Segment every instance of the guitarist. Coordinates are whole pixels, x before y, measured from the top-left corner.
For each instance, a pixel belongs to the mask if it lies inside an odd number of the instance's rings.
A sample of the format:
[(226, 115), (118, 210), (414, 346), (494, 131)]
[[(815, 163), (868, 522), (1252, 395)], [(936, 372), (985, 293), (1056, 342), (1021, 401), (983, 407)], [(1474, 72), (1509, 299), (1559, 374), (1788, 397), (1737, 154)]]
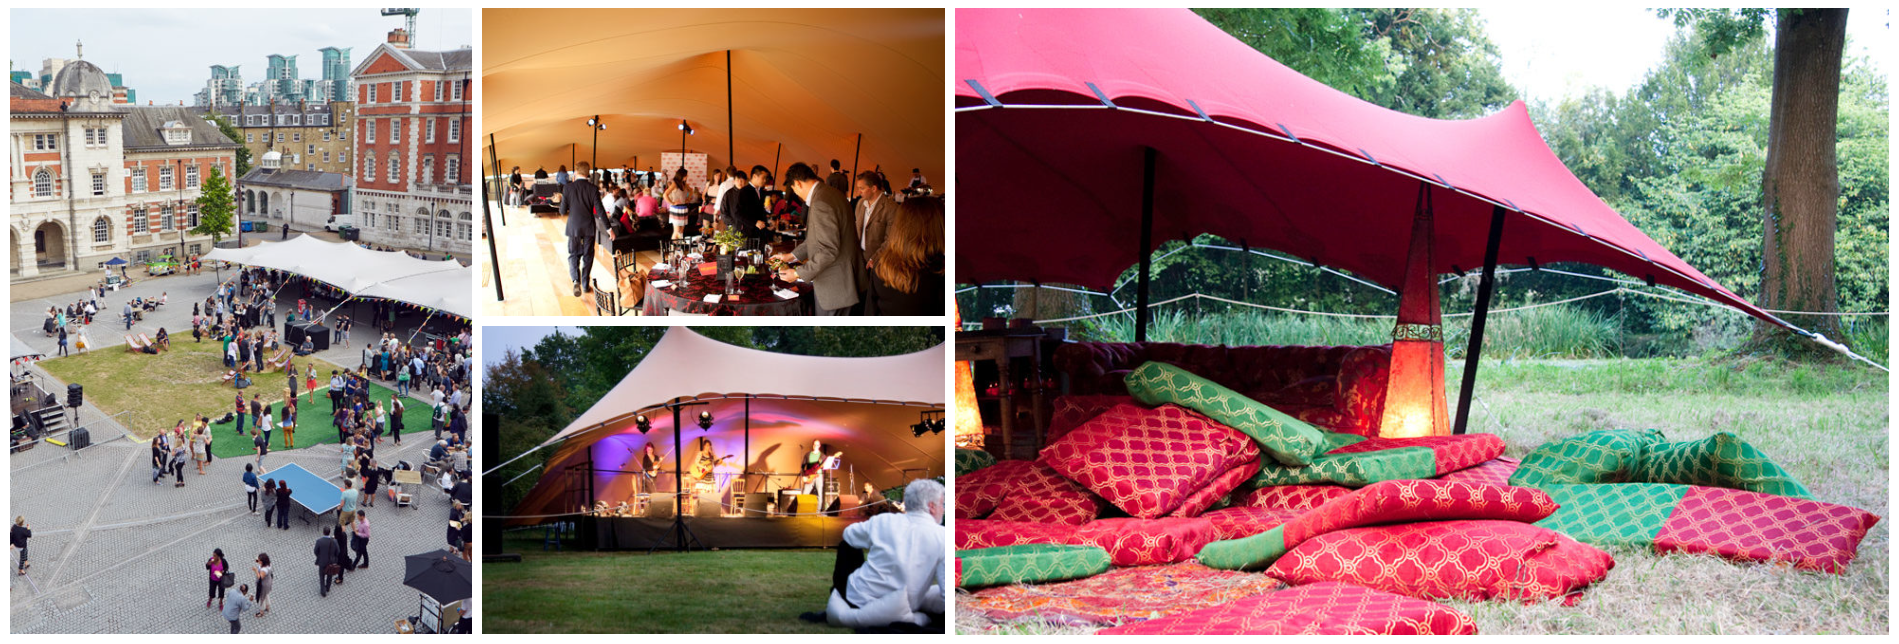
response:
[(655, 484), (661, 465), (661, 459), (652, 443), (648, 442), (644, 446), (641, 453), (640, 462), (641, 473), (640, 480), (644, 492), (650, 495), (656, 491)]
[(823, 452), (823, 447), (820, 441), (814, 439), (811, 451), (805, 455), (801, 491), (806, 494), (818, 495), (822, 493), (822, 481), (827, 475), (824, 470), (826, 465), (841, 457), (841, 451), (827, 457)]

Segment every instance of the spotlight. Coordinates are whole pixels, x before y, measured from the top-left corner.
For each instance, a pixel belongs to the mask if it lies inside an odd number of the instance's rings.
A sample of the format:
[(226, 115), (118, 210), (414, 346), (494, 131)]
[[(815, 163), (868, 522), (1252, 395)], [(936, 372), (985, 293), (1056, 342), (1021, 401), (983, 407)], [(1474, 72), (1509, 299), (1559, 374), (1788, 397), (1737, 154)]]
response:
[(643, 414), (640, 414), (635, 416), (635, 423), (636, 427), (640, 433), (644, 434), (650, 431), (652, 426), (649, 418)]
[(939, 435), (946, 427), (945, 410), (928, 410), (921, 413), (919, 422), (911, 426), (913, 436), (919, 438), (926, 434), (934, 433)]
[(596, 118), (591, 118), (587, 121), (587, 125), (592, 126), (598, 125), (598, 121), (596, 116)]
[(677, 127), (686, 134), (689, 135), (694, 134), (694, 131), (687, 121), (682, 120)]
[(698, 415), (698, 424), (702, 429), (709, 430), (713, 424), (713, 417), (709, 412), (703, 411)]

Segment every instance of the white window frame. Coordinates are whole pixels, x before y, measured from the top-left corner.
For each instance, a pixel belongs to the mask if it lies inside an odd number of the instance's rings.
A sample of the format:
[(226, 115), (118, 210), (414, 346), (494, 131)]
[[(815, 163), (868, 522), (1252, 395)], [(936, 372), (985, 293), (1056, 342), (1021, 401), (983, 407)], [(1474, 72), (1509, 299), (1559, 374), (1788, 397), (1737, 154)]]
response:
[(449, 118), (448, 143), (459, 143), (461, 139), (461, 120), (459, 117)]
[(186, 188), (193, 188), (199, 187), (200, 183), (200, 178), (199, 167), (196, 165), (188, 165), (186, 168)]
[(131, 172), (132, 193), (143, 193), (148, 191), (148, 177), (145, 168), (141, 166), (134, 166)]
[(431, 144), (435, 143), (436, 118), (429, 118), (425, 120), (425, 139), (424, 143)]
[(373, 182), (376, 176), (376, 162), (374, 153), (372, 152), (363, 157), (364, 168), (363, 175), (365, 182)]
[(450, 154), (445, 157), (443, 177), (443, 183), (459, 183), (460, 158), (458, 154)]
[(194, 202), (187, 203), (187, 209), (189, 228), (197, 228), (200, 224), (200, 215), (198, 205)]
[(111, 225), (108, 217), (102, 216), (96, 218), (92, 225), (93, 239), (94, 243), (106, 243), (111, 241)]
[(92, 192), (93, 196), (104, 196), (106, 193), (106, 183), (107, 175), (104, 173), (96, 171), (90, 173)]
[(174, 211), (170, 205), (166, 205), (161, 210), (161, 220), (160, 231), (170, 231), (176, 229), (176, 219)]
[(53, 197), (54, 183), (51, 173), (47, 170), (43, 168), (36, 171), (34, 178), (34, 197)]
[(150, 220), (149, 213), (142, 207), (133, 209), (131, 217), (132, 234), (136, 235), (143, 234), (149, 234), (150, 230)]
[(387, 164), (388, 171), (387, 174), (387, 182), (393, 185), (400, 185), (401, 177), (401, 160), (393, 152)]
[(401, 144), (401, 118), (389, 118), (390, 130), (389, 142), (392, 144)]
[(366, 103), (373, 104), (377, 102), (377, 84), (372, 82), (367, 84), (367, 98)]
[(451, 101), (461, 101), (463, 97), (463, 88), (459, 80), (451, 80), (449, 82), (451, 86)]
[(378, 120), (373, 119), (367, 119), (362, 122), (365, 130), (365, 143), (376, 143), (376, 133)]
[(170, 165), (165, 165), (160, 167), (160, 183), (159, 190), (162, 191), (174, 190), (174, 174)]

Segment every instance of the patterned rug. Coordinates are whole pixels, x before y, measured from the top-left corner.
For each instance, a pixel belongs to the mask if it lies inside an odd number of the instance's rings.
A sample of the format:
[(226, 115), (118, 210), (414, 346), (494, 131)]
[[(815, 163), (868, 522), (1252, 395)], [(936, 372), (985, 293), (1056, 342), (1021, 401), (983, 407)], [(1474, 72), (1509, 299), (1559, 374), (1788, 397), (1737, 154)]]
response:
[(1187, 612), (1278, 590), (1285, 585), (1262, 574), (1217, 570), (1188, 562), (1168, 565), (1121, 568), (1085, 579), (1047, 584), (1020, 584), (982, 590), (973, 594), (973, 601), (959, 603), (959, 610), (970, 610), (991, 620), (1006, 621), (1032, 617), (1067, 625), (1112, 625), (1142, 621), (1168, 614)]

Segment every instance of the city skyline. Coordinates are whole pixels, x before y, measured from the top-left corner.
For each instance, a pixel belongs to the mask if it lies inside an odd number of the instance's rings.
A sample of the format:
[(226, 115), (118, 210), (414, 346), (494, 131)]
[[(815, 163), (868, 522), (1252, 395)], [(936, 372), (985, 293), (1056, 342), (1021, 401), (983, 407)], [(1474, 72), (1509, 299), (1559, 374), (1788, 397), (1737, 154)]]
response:
[[(84, 59), (111, 73), (121, 74), (127, 86), (137, 89), (140, 103), (193, 105), (195, 94), (204, 89), (213, 65), (246, 68), (245, 86), (266, 79), (267, 59), (274, 54), (297, 57), (298, 76), (303, 79), (323, 78), (321, 48), (334, 47), (353, 50), (352, 65), (383, 41), (390, 30), (405, 26), (401, 16), (380, 16), (375, 9), (354, 9), (247, 10), (200, 12), (185, 10), (11, 10), (10, 69), (38, 73), (44, 58), (74, 58), (76, 41), (85, 43)], [(465, 9), (423, 9), (417, 19), (415, 49), (448, 50), (472, 44), (472, 13)], [(146, 51), (150, 38), (133, 36), (150, 33), (155, 29), (187, 29), (200, 33), (231, 33), (229, 40), (185, 39), (172, 46), (173, 55), (153, 56)], [(281, 29), (256, 30), (259, 23), (294, 26)], [(67, 27), (81, 23), (81, 12), (85, 28)]]

